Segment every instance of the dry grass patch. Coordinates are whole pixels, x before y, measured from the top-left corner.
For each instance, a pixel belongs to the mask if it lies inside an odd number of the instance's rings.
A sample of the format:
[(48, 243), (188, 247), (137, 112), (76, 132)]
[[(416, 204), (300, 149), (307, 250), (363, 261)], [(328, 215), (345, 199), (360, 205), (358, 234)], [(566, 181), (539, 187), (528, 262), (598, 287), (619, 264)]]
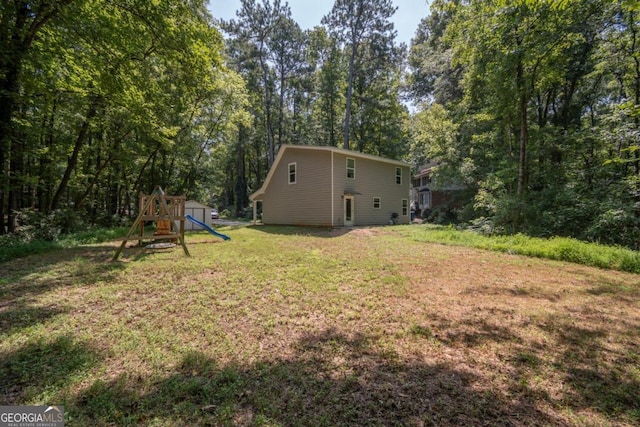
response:
[(640, 423), (640, 308), (640, 276), (511, 255), (411, 241), (390, 227), (344, 230), (265, 227), (226, 229), (232, 240), (221, 244), (206, 234), (190, 234), (187, 239), (192, 257), (186, 258), (180, 249), (152, 253), (127, 248), (119, 262), (109, 263), (115, 246), (92, 246), (13, 261), (2, 265), (0, 296), (0, 391), (6, 404), (64, 403), (70, 425), (415, 425), (575, 425), (620, 426)]

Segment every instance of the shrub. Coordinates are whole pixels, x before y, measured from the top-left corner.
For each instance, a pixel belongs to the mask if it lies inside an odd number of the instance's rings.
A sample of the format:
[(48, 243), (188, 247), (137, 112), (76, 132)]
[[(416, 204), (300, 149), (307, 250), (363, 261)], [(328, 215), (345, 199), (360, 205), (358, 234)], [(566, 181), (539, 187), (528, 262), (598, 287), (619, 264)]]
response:
[(46, 214), (31, 208), (24, 208), (18, 211), (17, 218), (18, 225), (16, 234), (20, 240), (27, 242), (34, 240), (53, 241), (59, 238), (60, 235), (67, 234), (82, 228), (83, 223), (77, 214), (71, 209), (59, 209)]
[(62, 232), (60, 225), (55, 222), (53, 214), (45, 214), (29, 207), (21, 210), (17, 213), (17, 221), (18, 225), (16, 231), (16, 235), (18, 240), (25, 242), (35, 240), (54, 241)]
[(468, 230), (473, 231), (482, 235), (491, 236), (489, 235), (500, 234), (501, 230), (498, 229), (495, 225), (493, 219), (485, 217), (480, 217), (470, 221), (469, 225), (467, 227)]
[(457, 222), (457, 214), (456, 210), (451, 208), (438, 206), (432, 209), (427, 209), (423, 210), (421, 217), (426, 221), (431, 223), (443, 225), (452, 224)]
[(61, 234), (68, 234), (77, 230), (83, 227), (83, 222), (76, 212), (68, 207), (64, 209), (58, 209), (51, 212), (48, 216), (52, 226), (57, 227), (60, 231)]
[(632, 212), (621, 209), (615, 210), (608, 210), (600, 215), (590, 226), (586, 232), (586, 236), (589, 240), (599, 242), (605, 244), (619, 244), (636, 250), (640, 249), (640, 219)]
[(102, 227), (121, 227), (130, 224), (132, 220), (127, 216), (118, 214), (114, 214), (103, 212), (96, 217), (95, 222), (96, 225)]

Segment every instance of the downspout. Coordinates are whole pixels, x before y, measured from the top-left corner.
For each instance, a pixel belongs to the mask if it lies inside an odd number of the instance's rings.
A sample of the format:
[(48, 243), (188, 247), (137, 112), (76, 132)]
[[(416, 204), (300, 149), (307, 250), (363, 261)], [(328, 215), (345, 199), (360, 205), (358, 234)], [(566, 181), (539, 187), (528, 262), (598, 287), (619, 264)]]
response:
[(334, 227), (334, 213), (335, 215), (334, 206), (334, 156), (334, 152), (335, 151), (331, 150), (331, 226)]

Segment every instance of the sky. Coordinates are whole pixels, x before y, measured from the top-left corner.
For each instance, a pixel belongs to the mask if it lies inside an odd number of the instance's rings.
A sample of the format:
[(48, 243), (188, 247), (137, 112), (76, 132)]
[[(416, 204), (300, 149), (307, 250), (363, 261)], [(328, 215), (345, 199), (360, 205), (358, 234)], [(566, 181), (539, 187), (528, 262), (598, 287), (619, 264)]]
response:
[[(415, 32), (420, 21), (423, 17), (427, 16), (429, 11), (428, 0), (392, 0), (392, 3), (398, 8), (392, 18), (397, 34), (396, 43), (404, 42), (409, 46), (411, 38), (415, 35)], [(335, 0), (282, 0), (282, 3), (288, 2), (291, 10), (293, 19), (304, 29), (310, 29), (320, 24), (322, 17), (328, 14), (332, 8)], [(241, 0), (209, 0), (209, 9), (214, 17), (226, 20), (236, 19), (235, 11), (240, 7)]]

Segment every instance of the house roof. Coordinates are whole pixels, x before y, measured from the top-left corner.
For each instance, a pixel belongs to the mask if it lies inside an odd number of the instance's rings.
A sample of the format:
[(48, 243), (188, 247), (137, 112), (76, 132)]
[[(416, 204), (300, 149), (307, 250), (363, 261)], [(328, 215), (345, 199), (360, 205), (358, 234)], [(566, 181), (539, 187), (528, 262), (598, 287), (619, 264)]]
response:
[(290, 145), (288, 144), (283, 144), (280, 148), (263, 184), (257, 191), (250, 195), (250, 201), (259, 200), (266, 190), (274, 173), (278, 166), (284, 154), (288, 150), (302, 150), (327, 151), (345, 155), (356, 158), (360, 158), (382, 162), (405, 167), (411, 167), (408, 163), (396, 160), (389, 159), (377, 156), (350, 150), (343, 149), (331, 146)]
[(435, 162), (430, 162), (426, 164), (422, 166), (421, 166), (417, 173), (414, 176), (414, 178), (418, 178), (431, 174), (433, 168), (439, 166), (439, 163)]

